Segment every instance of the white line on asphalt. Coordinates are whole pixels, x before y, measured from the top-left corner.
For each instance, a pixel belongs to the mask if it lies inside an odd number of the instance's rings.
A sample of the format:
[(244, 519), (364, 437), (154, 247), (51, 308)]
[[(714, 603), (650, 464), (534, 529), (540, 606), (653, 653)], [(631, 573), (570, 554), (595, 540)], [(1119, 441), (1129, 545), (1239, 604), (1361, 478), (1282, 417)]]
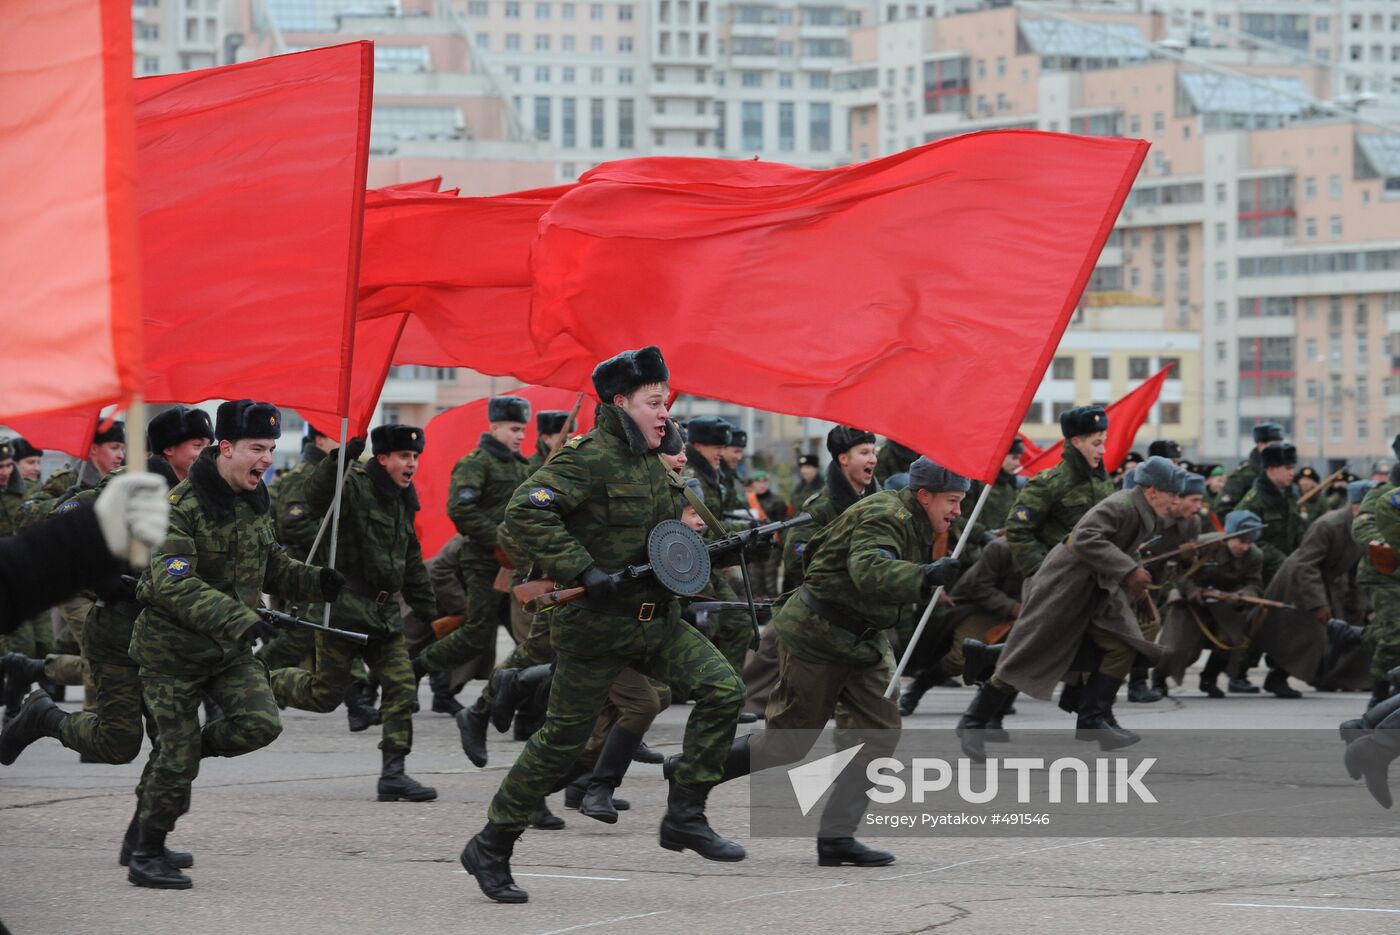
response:
[[(584, 880), (596, 881), (625, 882), (629, 878), (621, 878), (598, 876), (568, 875), (534, 873), (516, 873), (515, 876), (526, 877)], [(468, 873), (465, 869), (456, 869), (451, 872), (463, 874)]]
[(669, 914), (672, 910), (662, 910), (652, 912), (621, 917), (582, 924), (560, 929), (550, 930), (539, 935), (561, 935), (565, 933), (598, 926), (607, 925), (665, 914)]
[(1308, 910), (1331, 911), (1345, 911), (1383, 913), (1400, 913), (1400, 909), (1353, 907), (1339, 907), (1284, 904), (1225, 903), (1216, 903), (1211, 905), (1230, 907)]

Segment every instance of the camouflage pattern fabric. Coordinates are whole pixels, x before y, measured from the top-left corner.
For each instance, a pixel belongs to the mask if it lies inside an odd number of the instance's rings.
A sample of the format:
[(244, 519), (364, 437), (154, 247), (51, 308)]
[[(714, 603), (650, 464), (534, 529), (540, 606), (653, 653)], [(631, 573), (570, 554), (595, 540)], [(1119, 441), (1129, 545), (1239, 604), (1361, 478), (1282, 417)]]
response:
[(1063, 444), (1062, 461), (1051, 469), (1033, 476), (1017, 496), (1008, 516), (1005, 535), (1018, 570), (1024, 579), (1031, 579), (1054, 546), (1065, 538), (1084, 515), (1114, 492), (1113, 485), (1101, 465), (1093, 469), (1067, 438)]

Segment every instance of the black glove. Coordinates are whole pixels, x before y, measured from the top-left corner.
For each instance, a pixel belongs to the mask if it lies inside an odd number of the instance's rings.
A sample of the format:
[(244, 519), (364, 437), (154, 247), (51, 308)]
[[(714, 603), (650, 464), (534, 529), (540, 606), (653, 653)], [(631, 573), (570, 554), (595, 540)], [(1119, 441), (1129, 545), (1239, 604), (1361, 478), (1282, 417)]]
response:
[(346, 445), (346, 460), (347, 464), (360, 458), (366, 447), (366, 439), (362, 437), (350, 438)]
[(775, 546), (773, 537), (769, 536), (760, 538), (756, 537), (751, 541), (746, 550), (746, 555), (749, 560), (755, 562), (764, 562), (773, 555)]
[(939, 586), (948, 586), (955, 582), (960, 571), (960, 561), (952, 557), (944, 557), (921, 567), (923, 575), (923, 584), (925, 591), (930, 591)]
[(985, 547), (996, 541), (999, 537), (991, 530), (984, 530), (981, 537), (981, 545)]
[(617, 589), (617, 584), (613, 577), (595, 565), (591, 565), (579, 575), (578, 581), (587, 591), (587, 595), (590, 599), (603, 600), (609, 600), (615, 596)]
[(320, 578), (320, 586), (323, 599), (327, 602), (334, 602), (340, 594), (346, 582), (346, 578), (339, 572), (332, 568), (322, 568)]

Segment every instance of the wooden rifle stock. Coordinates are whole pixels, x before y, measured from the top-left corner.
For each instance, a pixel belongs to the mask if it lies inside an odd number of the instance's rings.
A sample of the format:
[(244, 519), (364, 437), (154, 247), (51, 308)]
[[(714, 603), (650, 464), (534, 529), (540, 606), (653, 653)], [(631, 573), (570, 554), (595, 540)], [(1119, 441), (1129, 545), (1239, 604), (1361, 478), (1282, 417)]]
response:
[(1314, 489), (1303, 494), (1298, 499), (1296, 504), (1300, 506), (1327, 489), (1338, 479), (1345, 473), (1345, 464), (1342, 468), (1337, 470), (1321, 481)]
[(587, 588), (579, 587), (560, 589), (552, 579), (539, 579), (526, 582), (512, 587), (511, 592), (528, 613), (538, 613), (556, 606), (573, 602), (585, 596)]
[(1240, 602), (1257, 606), (1291, 610), (1296, 609), (1296, 605), (1259, 597), (1231, 593), (1212, 588), (1201, 588), (1200, 592), (1203, 597), (1223, 601)]

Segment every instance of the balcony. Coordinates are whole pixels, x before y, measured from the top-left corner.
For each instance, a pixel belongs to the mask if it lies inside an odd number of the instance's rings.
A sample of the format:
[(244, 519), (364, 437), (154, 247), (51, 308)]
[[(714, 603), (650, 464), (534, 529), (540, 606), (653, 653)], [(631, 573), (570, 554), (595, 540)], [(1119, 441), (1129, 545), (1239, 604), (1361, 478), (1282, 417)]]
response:
[(715, 96), (716, 87), (706, 82), (690, 82), (667, 81), (663, 82), (653, 82), (650, 86), (651, 96), (655, 98), (710, 98)]
[[(735, 21), (730, 24), (730, 34), (734, 37), (754, 37), (777, 38), (779, 26), (775, 23), (747, 23)], [(840, 37), (844, 38), (844, 34)]]
[(655, 130), (672, 130), (715, 131), (718, 125), (716, 115), (711, 113), (704, 114), (686, 113), (653, 113), (650, 120), (650, 127)]

